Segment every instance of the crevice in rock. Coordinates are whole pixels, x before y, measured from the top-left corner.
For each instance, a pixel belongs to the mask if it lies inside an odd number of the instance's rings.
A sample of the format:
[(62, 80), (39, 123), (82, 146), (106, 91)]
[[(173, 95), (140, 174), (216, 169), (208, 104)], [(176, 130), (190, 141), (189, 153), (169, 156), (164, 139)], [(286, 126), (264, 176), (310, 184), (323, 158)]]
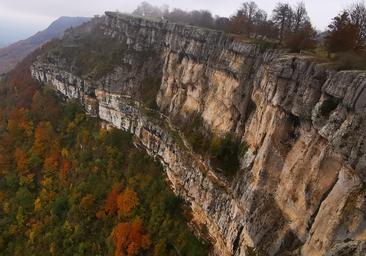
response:
[(301, 122), (299, 117), (294, 115), (290, 113), (288, 114), (289, 118), (289, 119), (292, 125), (292, 129), (289, 134), (290, 141), (291, 140), (295, 142), (300, 135), (300, 130)]
[(320, 200), (317, 208), (314, 212), (309, 219), (306, 230), (307, 230), (308, 233), (311, 229), (315, 221), (316, 217), (318, 214), (322, 204), (326, 199), (333, 189), (337, 183), (338, 182), (338, 178), (334, 180), (334, 181), (327, 191), (323, 194)]
[(277, 256), (280, 256), (284, 254), (284, 252), (292, 252), (296, 250), (303, 245), (303, 243), (292, 230), (289, 230), (285, 236), (282, 243), (280, 248), (278, 251)]
[(237, 233), (236, 237), (233, 243), (233, 249), (234, 255), (235, 253), (238, 249), (239, 248), (239, 244), (242, 232), (244, 227), (242, 226), (240, 226)]

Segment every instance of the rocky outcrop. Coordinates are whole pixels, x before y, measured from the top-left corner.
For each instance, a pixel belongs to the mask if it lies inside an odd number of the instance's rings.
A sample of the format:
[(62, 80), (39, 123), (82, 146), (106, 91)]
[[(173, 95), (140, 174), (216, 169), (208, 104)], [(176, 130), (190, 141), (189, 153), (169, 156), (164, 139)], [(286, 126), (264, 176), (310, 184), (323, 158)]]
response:
[[(261, 255), (362, 255), (366, 254), (365, 201), (366, 162), (365, 143), (366, 73), (361, 71), (334, 71), (324, 64), (319, 64), (310, 58), (290, 55), (263, 49), (260, 45), (238, 42), (221, 32), (110, 13), (106, 13), (102, 22), (98, 23), (107, 38), (114, 38), (128, 49), (128, 54), (121, 56), (123, 63), (111, 73), (97, 81), (91, 80), (84, 76), (77, 76), (59, 61), (46, 61), (44, 57), (32, 66), (32, 75), (40, 81), (48, 84), (67, 97), (79, 99), (85, 106), (87, 112), (133, 134), (147, 151), (162, 162), (174, 191), (190, 204), (195, 222), (206, 225), (217, 255), (247, 255), (250, 247)], [(213, 170), (204, 158), (191, 152), (189, 145), (170, 121), (178, 117), (185, 120), (198, 113), (202, 117), (205, 127), (218, 135), (232, 133), (238, 139), (246, 142), (249, 148), (241, 160), (241, 169), (234, 179), (229, 180)], [(160, 89), (156, 97), (160, 112), (146, 108), (136, 98), (144, 76), (153, 74), (153, 69), (162, 79)], [(143, 57), (150, 51), (155, 54), (147, 58), (149, 63), (156, 62), (150, 69)], [(129, 76), (128, 83), (122, 74), (127, 74), (132, 62), (134, 76)]]

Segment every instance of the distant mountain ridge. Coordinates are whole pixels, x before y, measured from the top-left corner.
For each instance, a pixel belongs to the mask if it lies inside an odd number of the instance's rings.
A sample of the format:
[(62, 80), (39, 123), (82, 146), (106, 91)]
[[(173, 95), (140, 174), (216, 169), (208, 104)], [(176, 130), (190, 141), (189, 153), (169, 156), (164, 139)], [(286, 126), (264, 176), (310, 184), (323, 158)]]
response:
[(59, 38), (63, 36), (65, 30), (71, 27), (76, 27), (90, 20), (90, 18), (86, 17), (60, 17), (55, 21), (46, 29), (37, 33), (34, 35), (24, 40), (22, 40), (3, 48), (0, 48), (0, 75), (9, 71), (20, 61), (35, 49), (39, 47), (48, 41), (55, 38)]

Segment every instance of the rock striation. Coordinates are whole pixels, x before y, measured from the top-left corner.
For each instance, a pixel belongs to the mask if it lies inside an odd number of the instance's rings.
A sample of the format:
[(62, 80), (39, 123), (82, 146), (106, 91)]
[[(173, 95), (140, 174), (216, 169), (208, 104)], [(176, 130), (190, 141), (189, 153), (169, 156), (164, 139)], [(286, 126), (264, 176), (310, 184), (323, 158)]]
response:
[[(221, 32), (157, 20), (140, 18), (109, 12), (97, 24), (107, 38), (114, 38), (129, 51), (119, 58), (123, 62), (110, 73), (95, 81), (86, 76), (74, 74), (72, 68), (59, 59), (41, 58), (32, 66), (32, 75), (41, 82), (49, 85), (67, 97), (80, 100), (89, 114), (96, 116), (118, 128), (131, 132), (147, 152), (161, 161), (174, 191), (188, 203), (192, 210), (194, 222), (200, 225), (206, 225), (216, 255), (250, 255), (253, 250), (259, 255), (366, 255), (366, 189), (366, 123), (366, 71), (335, 71), (325, 64), (318, 63), (310, 57), (290, 55), (267, 49), (260, 45), (237, 41)], [(200, 114), (206, 129), (219, 136), (229, 133), (248, 144), (249, 149), (241, 158), (241, 169), (232, 180), (216, 172), (202, 156), (195, 154), (177, 128), (170, 121), (176, 118), (187, 120), (194, 114)], [(161, 85), (155, 99), (160, 111), (155, 111), (145, 107), (138, 98), (144, 78), (153, 74), (161, 77)]]

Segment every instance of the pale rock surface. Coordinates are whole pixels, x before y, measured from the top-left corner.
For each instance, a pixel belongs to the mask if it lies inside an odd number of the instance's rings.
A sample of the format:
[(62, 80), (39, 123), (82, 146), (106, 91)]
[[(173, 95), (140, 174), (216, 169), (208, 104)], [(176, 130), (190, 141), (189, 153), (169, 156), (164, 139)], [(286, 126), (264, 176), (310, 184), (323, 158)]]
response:
[[(103, 23), (99, 24), (107, 37), (113, 37), (131, 50), (131, 54), (122, 57), (126, 63), (132, 63), (137, 67), (132, 69), (134, 76), (126, 82), (123, 75), (129, 73), (123, 65), (99, 81), (91, 81), (84, 77), (77, 77), (61, 62), (50, 63), (43, 61), (35, 62), (32, 68), (33, 76), (69, 98), (77, 98), (83, 103), (87, 112), (104, 120), (116, 127), (131, 132), (147, 152), (161, 161), (174, 192), (191, 205), (194, 223), (206, 224), (216, 255), (246, 255), (247, 247), (252, 247), (262, 255), (366, 255), (366, 212), (365, 197), (366, 165), (365, 120), (366, 98), (366, 73), (361, 71), (347, 71), (337, 72), (322, 64), (318, 64), (310, 58), (286, 55), (268, 50), (261, 50), (259, 46), (238, 42), (220, 32), (181, 25), (132, 17), (114, 13), (106, 13)], [(230, 180), (215, 172), (201, 156), (192, 153), (169, 120), (176, 117), (189, 119), (193, 113), (198, 113), (203, 119), (206, 127), (219, 136), (230, 132), (250, 147), (241, 160), (242, 167), (234, 179)], [(144, 75), (155, 73), (163, 78), (156, 100), (161, 112), (152, 117), (136, 98)], [(149, 71), (149, 64), (137, 58), (142, 51), (153, 51), (155, 56), (149, 62), (156, 61)]]

